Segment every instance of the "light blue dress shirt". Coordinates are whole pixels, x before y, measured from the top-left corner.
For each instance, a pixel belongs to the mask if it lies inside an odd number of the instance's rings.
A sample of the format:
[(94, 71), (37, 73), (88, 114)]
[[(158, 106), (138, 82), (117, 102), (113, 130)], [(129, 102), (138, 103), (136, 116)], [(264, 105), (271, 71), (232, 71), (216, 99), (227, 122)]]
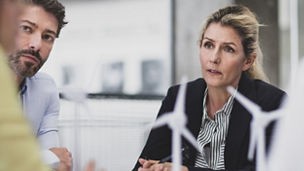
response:
[(21, 99), (23, 104), (23, 109), (26, 116), (32, 127), (34, 135), (38, 138), (39, 143), (42, 149), (48, 149), (54, 147), (59, 147), (58, 132), (58, 126), (59, 104), (59, 95), (58, 90), (53, 80), (50, 76), (45, 73), (39, 73), (30, 78), (26, 78), (24, 85), (20, 92)]

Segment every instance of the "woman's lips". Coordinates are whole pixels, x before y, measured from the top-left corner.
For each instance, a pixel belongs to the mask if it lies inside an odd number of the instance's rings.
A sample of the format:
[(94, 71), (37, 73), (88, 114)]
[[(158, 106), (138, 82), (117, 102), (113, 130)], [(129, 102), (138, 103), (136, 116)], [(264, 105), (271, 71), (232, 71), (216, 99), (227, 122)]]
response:
[(207, 69), (207, 72), (213, 75), (221, 75), (222, 73), (216, 70), (212, 69)]

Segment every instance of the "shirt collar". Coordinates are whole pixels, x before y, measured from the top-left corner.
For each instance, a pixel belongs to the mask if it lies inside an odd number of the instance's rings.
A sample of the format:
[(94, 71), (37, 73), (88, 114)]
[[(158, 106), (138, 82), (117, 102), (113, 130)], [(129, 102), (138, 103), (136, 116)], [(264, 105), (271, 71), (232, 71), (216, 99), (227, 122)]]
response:
[(23, 95), (26, 91), (27, 89), (27, 85), (26, 82), (27, 84), (27, 79), (25, 78), (23, 85), (19, 92), (21, 94), (19, 95)]
[(205, 90), (203, 98), (203, 120), (207, 119), (211, 119), (207, 114), (206, 101), (208, 89), (208, 86)]
[[(228, 106), (232, 106), (234, 101), (235, 95), (237, 93), (234, 93), (234, 94), (230, 96), (228, 100), (220, 110), (216, 111), (215, 115), (220, 112), (222, 112), (227, 116), (231, 115), (230, 114), (227, 109), (230, 107)], [(205, 90), (204, 94), (203, 103), (203, 118), (204, 120), (207, 119), (213, 120), (207, 115), (206, 100), (207, 98), (208, 86)]]

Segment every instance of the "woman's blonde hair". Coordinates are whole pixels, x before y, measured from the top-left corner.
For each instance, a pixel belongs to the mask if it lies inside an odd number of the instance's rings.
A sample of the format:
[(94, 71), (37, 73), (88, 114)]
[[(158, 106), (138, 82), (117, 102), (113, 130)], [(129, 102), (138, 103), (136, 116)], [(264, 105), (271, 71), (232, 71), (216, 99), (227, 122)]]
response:
[(210, 16), (208, 18), (206, 22), (201, 31), (199, 41), (199, 45), (202, 46), (202, 40), (207, 29), (211, 23), (219, 23), (225, 26), (229, 26), (235, 29), (238, 33), (242, 39), (242, 43), (244, 51), (245, 56), (248, 57), (252, 53), (256, 53), (256, 58), (252, 66), (245, 72), (250, 78), (263, 80), (264, 81), (269, 81), (263, 70), (262, 65), (263, 55), (260, 48), (259, 43), (259, 27), (260, 25), (257, 20), (256, 15), (252, 12), (245, 6), (236, 5), (234, 6), (230, 6), (220, 9), (214, 13)]

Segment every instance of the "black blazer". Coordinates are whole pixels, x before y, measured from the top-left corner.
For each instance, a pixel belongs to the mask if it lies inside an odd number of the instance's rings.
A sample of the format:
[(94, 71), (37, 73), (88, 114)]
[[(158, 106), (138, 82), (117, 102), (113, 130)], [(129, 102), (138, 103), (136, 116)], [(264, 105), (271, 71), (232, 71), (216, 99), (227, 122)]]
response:
[[(250, 125), (251, 115), (236, 99), (231, 112), (229, 125), (224, 154), (226, 170), (254, 170), (256, 162), (247, 160), (250, 132)], [(259, 80), (253, 80), (249, 78), (244, 74), (242, 74), (238, 87), (238, 91), (257, 104), (265, 111), (270, 111), (278, 108), (285, 94), (283, 91), (271, 85)], [(187, 84), (186, 103), (186, 113), (188, 118), (187, 127), (192, 133), (194, 137), (198, 136), (202, 121), (203, 109), (203, 97), (206, 86), (206, 82), (201, 78)], [(167, 125), (162, 127), (158, 128), (151, 131), (146, 144), (139, 158), (145, 158), (159, 160), (171, 154), (171, 131)], [(190, 171), (208, 171), (212, 169), (199, 168), (195, 168), (194, 164), (196, 156), (196, 152), (192, 146), (188, 144), (184, 138), (183, 141), (183, 145), (188, 150), (183, 153), (183, 164), (187, 166)], [(173, 110), (179, 86), (174, 86), (169, 89), (160, 109), (158, 117), (165, 113)], [(267, 128), (265, 135), (266, 135), (266, 144), (268, 149), (274, 124), (272, 122)], [(141, 165), (137, 162), (132, 171), (136, 171)]]

